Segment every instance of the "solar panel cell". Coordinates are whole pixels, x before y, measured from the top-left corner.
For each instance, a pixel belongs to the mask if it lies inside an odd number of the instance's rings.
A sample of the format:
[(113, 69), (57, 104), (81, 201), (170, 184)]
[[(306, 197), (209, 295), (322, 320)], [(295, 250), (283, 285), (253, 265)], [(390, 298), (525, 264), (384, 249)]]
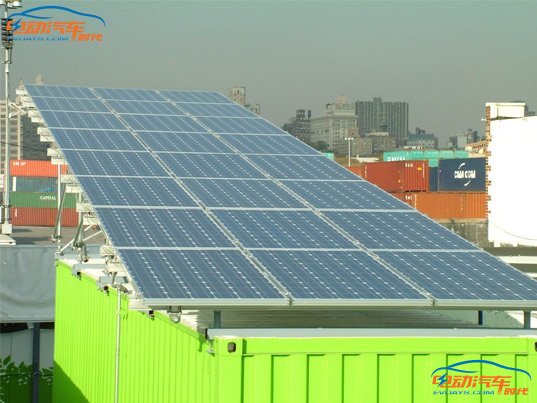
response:
[(343, 299), (352, 300), (402, 300), (409, 299), (416, 300), (426, 298), (364, 252), (292, 251), (254, 251), (253, 255), (276, 277), (297, 300), (339, 300)]
[(97, 213), (102, 220), (107, 223), (106, 230), (115, 247), (162, 247), (185, 248), (211, 248), (215, 247), (230, 248), (234, 246), (224, 234), (208, 217), (201, 209), (153, 209), (131, 208), (97, 208)]
[(211, 178), (263, 178), (262, 174), (246, 161), (238, 155), (234, 154), (195, 154), (163, 153), (158, 154), (177, 176), (181, 178), (200, 178), (204, 177)]
[(283, 301), (283, 297), (267, 279), (259, 273), (253, 265), (239, 252), (234, 250), (224, 251), (190, 251), (120, 250), (121, 256), (132, 272), (138, 286), (146, 299), (174, 299), (195, 300), (206, 299), (215, 301), (223, 299), (237, 300), (240, 305), (240, 299), (253, 299), (257, 300), (274, 299)]
[(238, 239), (246, 248), (310, 248), (319, 249), (356, 248), (353, 244), (313, 213), (309, 211), (234, 211), (216, 210), (215, 214), (222, 222)]
[(93, 205), (114, 206), (163, 206), (174, 207), (197, 206), (191, 197), (171, 178), (148, 178), (96, 177), (87, 176), (85, 177), (79, 177), (79, 181)]
[(222, 208), (223, 207), (234, 208), (238, 207), (247, 208), (304, 208), (304, 206), (287, 192), (270, 180), (241, 180), (223, 179), (219, 180), (205, 179), (185, 179), (184, 181), (187, 187), (199, 198), (205, 206)]
[(63, 150), (63, 153), (69, 165), (75, 175), (97, 175), (120, 176), (169, 176), (166, 172), (152, 156), (149, 152), (129, 152), (89, 151)]
[(358, 240), (366, 247), (372, 249), (453, 249), (477, 249), (472, 244), (437, 224), (415, 211), (405, 212), (391, 212), (324, 212), (329, 218), (353, 237)]

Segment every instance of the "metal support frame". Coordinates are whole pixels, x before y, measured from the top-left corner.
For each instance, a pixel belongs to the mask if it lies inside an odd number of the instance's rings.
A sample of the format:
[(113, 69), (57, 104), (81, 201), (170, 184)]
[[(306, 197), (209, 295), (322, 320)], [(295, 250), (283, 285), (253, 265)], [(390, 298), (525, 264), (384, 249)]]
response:
[(221, 323), (221, 311), (217, 310), (215, 310), (213, 314), (213, 328), (218, 329), (222, 328)]
[(530, 329), (531, 327), (531, 311), (523, 311), (523, 316), (524, 318), (523, 323), (523, 327), (526, 329)]
[(65, 202), (66, 189), (66, 185), (60, 183), (61, 175), (61, 165), (58, 165), (58, 187), (57, 191), (58, 195), (58, 210), (55, 225), (53, 237), (52, 236), (53, 241), (56, 241), (57, 245), (58, 252), (62, 251), (61, 250), (61, 238), (62, 240), (61, 231), (61, 218)]

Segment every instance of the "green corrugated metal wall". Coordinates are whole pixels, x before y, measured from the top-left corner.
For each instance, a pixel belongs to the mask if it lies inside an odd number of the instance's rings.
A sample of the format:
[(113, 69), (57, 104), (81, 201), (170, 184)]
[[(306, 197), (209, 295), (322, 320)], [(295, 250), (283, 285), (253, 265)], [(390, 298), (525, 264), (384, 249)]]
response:
[[(247, 338), (217, 338), (211, 343), (198, 333), (180, 324), (174, 324), (165, 316), (157, 314), (153, 319), (140, 312), (126, 310), (128, 300), (123, 298), (121, 311), (120, 402), (212, 402), (217, 403), (358, 402), (363, 403), (428, 402), (536, 402), (537, 382), (518, 375), (516, 387), (529, 389), (530, 396), (449, 396), (432, 394), (440, 389), (431, 383), (431, 372), (436, 368), (464, 360), (486, 359), (528, 370), (537, 379), (537, 351), (535, 338)], [(114, 402), (114, 383), (117, 294), (112, 290), (109, 295), (99, 291), (92, 279), (72, 277), (69, 266), (59, 263), (57, 277), (55, 364), (53, 395), (55, 402), (69, 401)], [(496, 375), (498, 370), (484, 366), (479, 375)], [(236, 352), (228, 352), (228, 343), (236, 343)]]

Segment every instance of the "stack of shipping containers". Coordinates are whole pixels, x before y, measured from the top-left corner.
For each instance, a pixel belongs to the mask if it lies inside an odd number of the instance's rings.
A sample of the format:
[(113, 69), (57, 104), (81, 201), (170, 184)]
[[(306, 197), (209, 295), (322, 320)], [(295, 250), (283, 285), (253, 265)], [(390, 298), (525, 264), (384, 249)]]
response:
[(447, 219), (486, 219), (485, 164), (485, 158), (468, 158), (467, 151), (436, 150), (426, 151), (397, 151), (384, 153), (384, 162), (369, 163), (359, 166), (348, 167), (353, 172), (407, 203), (431, 218), (440, 220)]
[[(57, 166), (52, 165), (50, 161), (16, 160), (12, 160), (10, 170), (12, 178), (10, 197), (12, 225), (17, 226), (54, 226), (56, 221), (58, 204), (57, 195)], [(62, 219), (62, 226), (77, 226), (78, 216), (76, 212), (76, 200), (74, 194), (66, 194)]]

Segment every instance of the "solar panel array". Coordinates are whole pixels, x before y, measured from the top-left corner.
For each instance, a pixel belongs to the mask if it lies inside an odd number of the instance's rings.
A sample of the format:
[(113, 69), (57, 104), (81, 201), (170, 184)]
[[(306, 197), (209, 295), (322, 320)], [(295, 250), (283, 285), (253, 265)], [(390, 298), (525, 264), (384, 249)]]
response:
[(229, 304), (250, 305), (345, 305), (424, 306), (479, 306), (486, 303), (501, 307), (537, 306), (537, 282), (475, 247), (339, 165), (263, 119), (219, 94), (210, 92), (167, 91), (45, 86), (27, 86), (27, 90), (100, 220), (104, 231), (118, 252), (137, 288), (147, 304), (192, 306)]

